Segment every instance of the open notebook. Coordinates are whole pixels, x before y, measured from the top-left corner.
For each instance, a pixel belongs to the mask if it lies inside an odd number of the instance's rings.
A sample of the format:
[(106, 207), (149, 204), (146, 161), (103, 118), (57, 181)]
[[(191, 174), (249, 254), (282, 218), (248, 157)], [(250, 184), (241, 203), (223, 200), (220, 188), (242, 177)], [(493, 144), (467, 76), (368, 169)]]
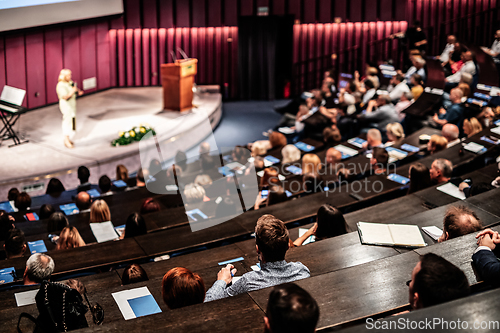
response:
[(376, 223), (358, 222), (357, 225), (360, 238), (362, 244), (371, 245), (377, 245), (392, 246), (412, 248), (424, 247), (426, 245), (419, 229), (418, 226), (412, 225), (388, 224)]

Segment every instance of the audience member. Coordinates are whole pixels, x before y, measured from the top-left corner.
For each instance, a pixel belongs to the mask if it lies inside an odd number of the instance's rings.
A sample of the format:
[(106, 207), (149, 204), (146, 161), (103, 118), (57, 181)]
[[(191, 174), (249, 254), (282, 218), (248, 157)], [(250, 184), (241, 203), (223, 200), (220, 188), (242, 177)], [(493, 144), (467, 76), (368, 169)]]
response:
[(413, 74), (410, 79), (410, 83), (412, 87), (411, 90), (413, 97), (416, 100), (421, 96), (424, 91), (423, 85), (424, 83), (421, 75), (417, 74)]
[(137, 187), (144, 187), (146, 186), (144, 173), (143, 168), (139, 168), (136, 175), (136, 183)]
[(91, 187), (91, 185), (89, 181), (90, 176), (90, 172), (88, 168), (84, 166), (80, 166), (77, 171), (77, 175), (80, 182), (80, 184), (77, 188), (77, 192), (89, 190)]
[(232, 152), (232, 157), (234, 161), (239, 163), (245, 166), (248, 162), (248, 160), (251, 156), (251, 152), (248, 148), (240, 146), (235, 146), (235, 147)]
[(15, 219), (10, 215), (6, 212), (2, 210), (0, 210), (0, 241), (5, 241), (5, 240), (8, 236), (9, 230), (14, 229), (14, 225), (13, 222), (15, 222)]
[(183, 151), (179, 150), (176, 154), (174, 158), (174, 163), (176, 167), (179, 167), (183, 170), (181, 171), (186, 171), (187, 169), (187, 157), (185, 153)]
[(445, 137), (435, 134), (433, 135), (432, 135), (427, 145), (427, 149), (429, 153), (429, 154), (433, 154), (443, 150), (447, 148), (447, 146), (448, 142)]
[(195, 184), (202, 186), (207, 186), (213, 183), (213, 182), (210, 176), (205, 174), (199, 174), (201, 175), (197, 175), (194, 181)]
[(153, 198), (146, 198), (140, 208), (140, 214), (142, 215), (159, 211), (161, 210), (161, 207), (159, 203)]
[(487, 283), (496, 287), (500, 285), (500, 262), (495, 253), (493, 252), (498, 244), (500, 244), (500, 238), (499, 233), (490, 229), (486, 229), (476, 234), (477, 243), (478, 247), (473, 254), (472, 259), (476, 270), (481, 278)]
[(473, 77), (476, 73), (476, 66), (473, 60), (473, 56), (471, 51), (466, 51), (462, 53), (461, 57), (464, 64), (463, 65), (457, 72), (452, 75), (447, 77), (446, 80), (447, 83), (454, 83), (457, 85), (460, 81), (460, 80), (462, 73), (468, 73), (472, 75)]
[(287, 140), (284, 134), (281, 133), (276, 131), (273, 131), (269, 136), (269, 140), (271, 147), (271, 149), (282, 149), (287, 144)]
[(315, 154), (307, 153), (309, 154), (305, 154), (302, 158), (302, 174), (311, 173), (317, 175), (322, 168), (322, 166), (320, 158)]
[(372, 129), (368, 130), (367, 135), (366, 142), (363, 143), (363, 148), (367, 150), (371, 150), (375, 147), (384, 147), (384, 146), (382, 142), (382, 137), (381, 132), (377, 129)]
[(356, 85), (352, 80), (351, 82), (349, 82), (345, 88), (340, 89), (339, 96), (338, 95), (339, 103), (343, 104), (348, 106), (353, 105), (357, 102), (357, 98), (359, 98), (359, 94), (358, 89)]
[[(169, 309), (175, 309), (204, 302), (206, 293), (203, 279), (197, 274), (192, 272), (188, 269), (181, 267), (175, 267), (168, 271), (164, 276), (162, 282), (162, 296), (165, 303)], [(231, 274), (229, 278), (231, 281)]]
[(366, 91), (363, 96), (362, 100), (362, 104), (365, 105), (367, 105), (369, 101), (373, 99), (375, 96), (377, 92), (377, 91), (373, 82), (371, 79), (366, 79), (364, 82), (364, 84)]
[(269, 167), (265, 169), (264, 168), (264, 172), (260, 180), (260, 189), (265, 188), (273, 184), (277, 184), (279, 181), (278, 175), (279, 176), (277, 168)]
[(90, 223), (99, 223), (104, 222), (111, 221), (111, 215), (108, 204), (103, 200), (97, 200), (91, 205), (90, 212)]
[(126, 221), (125, 228), (121, 238), (129, 238), (145, 234), (147, 233), (147, 229), (146, 224), (144, 219), (141, 215), (137, 213), (132, 213), (134, 214), (129, 215)]
[(303, 184), (303, 190), (304, 192), (309, 194), (311, 193), (315, 193), (323, 191), (324, 186), (322, 177), (318, 174), (306, 173), (303, 176), (302, 180)]
[(465, 135), (469, 138), (474, 135), (482, 131), (482, 126), (478, 120), (474, 117), (473, 117), (469, 119), (465, 119), (463, 123), (463, 131)]
[(482, 229), (482, 223), (474, 211), (463, 205), (453, 206), (449, 207), (445, 215), (443, 222), (443, 232), (441, 236), (438, 240), (438, 242), (441, 242), (458, 237), (474, 232), (476, 232)]
[(309, 270), (302, 263), (296, 262), (287, 263), (285, 260), (285, 255), (289, 247), (289, 236), (288, 231), (283, 222), (271, 215), (265, 215), (258, 219), (255, 230), (256, 248), (260, 263), (260, 270), (246, 273), (237, 281), (228, 286), (232, 281), (232, 276), (237, 272), (233, 265), (229, 264), (220, 270), (217, 280), (207, 292), (205, 300), (206, 302), (272, 286), (305, 278), (310, 276)]
[(22, 257), (26, 251), (27, 247), (24, 233), (21, 229), (11, 228), (8, 232), (3, 246), (6, 254), (7, 259)]
[(31, 198), (29, 194), (25, 192), (21, 192), (16, 198), (15, 203), (15, 207), (20, 211), (24, 211), (29, 210), (32, 202)]
[(390, 80), (390, 84), (388, 88), (390, 100), (394, 102), (398, 102), (401, 98), (404, 93), (410, 92), (410, 89), (406, 83), (402, 74), (397, 74)]
[(463, 182), (459, 184), (459, 188), (464, 194), (466, 198), (480, 194), (488, 191), (496, 187), (494, 187), (494, 186), (485, 182), (480, 182), (471, 184), (470, 186), (468, 182)]
[(101, 194), (101, 196), (105, 196), (110, 195), (114, 192), (111, 191), (112, 183), (110, 179), (107, 175), (104, 175), (99, 178), (99, 180), (98, 184)]
[(55, 211), (54, 207), (50, 204), (43, 204), (40, 209), (39, 212), (39, 217), (41, 220), (49, 218)]
[(443, 258), (433, 253), (428, 253), (420, 257), (420, 260), (412, 271), (412, 278), (409, 282), (409, 299), (410, 305), (414, 310), (424, 308), (458, 299), (470, 295), (470, 290), (468, 280), (462, 270)]
[(459, 135), (460, 131), (457, 125), (448, 123), (442, 127), (441, 135), (445, 138), (447, 139), (448, 143), (446, 148), (449, 148), (455, 145), (460, 142)]
[(92, 204), (90, 195), (85, 191), (80, 191), (77, 195), (75, 199), (75, 203), (80, 212), (80, 213), (87, 212), (88, 212)]
[(399, 116), (394, 107), (389, 96), (390, 95), (379, 95), (376, 100), (373, 100), (369, 102), (365, 113), (358, 115), (358, 118), (368, 123), (370, 127), (375, 127), (383, 131), (389, 123), (395, 122), (399, 122)]
[(86, 245), (84, 241), (78, 231), (76, 227), (72, 226), (68, 227), (65, 227), (61, 232), (57, 242), (56, 249), (59, 250), (70, 249), (84, 246)]
[(323, 142), (324, 142), (326, 146), (332, 146), (341, 142), (342, 140), (342, 136), (337, 126), (335, 125), (331, 125), (333, 126), (326, 127), (323, 131)]
[(258, 156), (265, 155), (270, 148), (271, 150), (271, 145), (269, 141), (270, 140), (260, 140), (253, 143), (252, 143), (250, 148), (252, 153), (253, 158), (254, 157)]
[(422, 190), (431, 186), (432, 185), (429, 168), (421, 163), (416, 163), (411, 165), (409, 169), (410, 187), (409, 185), (408, 194), (410, 194)]
[(208, 142), (201, 142), (199, 146), (199, 155), (208, 154), (210, 153), (211, 146), (210, 145)]
[(199, 203), (203, 202), (204, 199), (206, 194), (205, 189), (201, 186), (197, 184), (193, 183), (185, 185), (184, 192), (183, 192), (186, 203), (190, 204)]
[[(404, 75), (406, 82), (409, 82), (412, 87), (414, 83), (412, 83), (411, 79), (414, 75), (418, 75), (419, 80), (415, 80), (416, 85), (417, 84), (422, 84), (426, 79), (425, 67), (426, 63), (425, 59), (424, 59), (419, 55), (413, 55), (409, 57), (412, 64), (412, 65)], [(418, 97), (414, 95), (414, 98), (417, 99)]]
[(448, 160), (440, 158), (433, 161), (433, 162), (429, 171), (431, 180), (434, 184), (438, 184), (446, 182), (450, 180), (453, 171), (453, 167), (452, 163)]
[(281, 162), (282, 164), (286, 164), (297, 161), (301, 159), (301, 153), (299, 149), (294, 145), (289, 144), (284, 147), (283, 148), (281, 152), (282, 156), (283, 157)]
[(15, 201), (20, 192), (19, 191), (17, 188), (10, 188), (8, 192), (8, 201), (16, 202)]
[(23, 278), (24, 285), (33, 285), (42, 283), (42, 281), (46, 280), (50, 280), (52, 274), (55, 268), (54, 260), (49, 256), (45, 254), (41, 253), (35, 253), (29, 257), (26, 263), (26, 267)]
[(317, 210), (317, 222), (302, 236), (298, 238), (293, 242), (294, 246), (300, 246), (311, 236), (315, 236), (315, 241), (319, 241), (325, 239), (345, 234), (348, 232), (349, 228), (342, 213), (336, 208), (328, 204), (324, 204)]
[(405, 138), (405, 134), (402, 125), (398, 122), (394, 122), (396, 123), (388, 123), (385, 129), (386, 130), (386, 134), (389, 143), (393, 143), (403, 139)]
[(327, 168), (336, 172), (338, 163), (342, 161), (342, 156), (341, 152), (334, 148), (329, 148), (326, 152), (326, 164)]
[(404, 120), (406, 116), (406, 114), (402, 111), (407, 109), (412, 103), (413, 98), (413, 94), (410, 91), (403, 93), (399, 101), (395, 106), (395, 109), (398, 114), (399, 120), (400, 122)]
[(49, 233), (53, 233), (60, 232), (65, 228), (69, 227), (69, 223), (67, 217), (61, 212), (54, 212), (50, 217), (48, 221), (47, 228), (47, 232)]
[(491, 47), (491, 48), (482, 47), (482, 50), (493, 58), (495, 63), (497, 64), (497, 69), (500, 62), (500, 29), (495, 31), (494, 39), (495, 38)]
[[(267, 206), (283, 202), (285, 202), (288, 198), (286, 193), (282, 186), (278, 185), (270, 185), (268, 190), (263, 190), (258, 193), (254, 206), (254, 210), (258, 210), (265, 202), (266, 207)], [(267, 191), (268, 195), (263, 195), (263, 191)]]
[(57, 195), (65, 191), (65, 187), (64, 186), (60, 180), (56, 178), (51, 178), (48, 183), (47, 186), (46, 190), (46, 194), (53, 195)]
[(126, 285), (134, 283), (142, 282), (147, 281), (149, 280), (148, 276), (145, 270), (138, 264), (133, 263), (126, 266), (122, 275), (122, 285)]
[(456, 37), (453, 35), (449, 35), (447, 38), (447, 44), (446, 44), (444, 49), (440, 56), (438, 56), (438, 58), (443, 64), (447, 64), (450, 58), (451, 54), (454, 50), (456, 41)]
[(370, 160), (371, 170), (373, 174), (382, 174), (382, 173), (386, 172), (389, 162), (389, 155), (386, 149), (381, 147), (376, 147), (374, 148), (373, 149), (372, 156)]
[(128, 170), (123, 164), (119, 164), (116, 168), (116, 180), (122, 180), (126, 183), (128, 184), (129, 178), (128, 174)]
[(314, 333), (319, 318), (319, 306), (309, 293), (300, 287), (293, 283), (287, 283), (276, 287), (270, 293), (265, 316), (264, 319), (265, 333)]

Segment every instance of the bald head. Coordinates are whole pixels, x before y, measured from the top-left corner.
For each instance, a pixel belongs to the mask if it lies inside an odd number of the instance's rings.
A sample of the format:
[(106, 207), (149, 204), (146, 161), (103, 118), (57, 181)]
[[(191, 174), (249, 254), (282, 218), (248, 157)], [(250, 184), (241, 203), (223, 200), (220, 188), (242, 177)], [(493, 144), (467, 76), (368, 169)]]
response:
[(450, 100), (455, 104), (461, 103), (461, 100), (463, 96), (464, 95), (462, 90), (458, 87), (453, 89), (450, 92)]
[(80, 211), (89, 209), (91, 205), (91, 198), (89, 194), (87, 192), (83, 191), (77, 194), (75, 201), (75, 203), (77, 207)]
[(462, 236), (471, 233), (476, 232), (482, 229), (482, 223), (474, 211), (465, 206), (461, 205), (459, 206), (453, 206), (448, 209), (445, 215), (443, 222), (443, 233), (442, 240), (446, 240)]
[(341, 161), (342, 157), (342, 153), (334, 148), (331, 148), (327, 150), (326, 156), (326, 160), (327, 164), (331, 165), (335, 165), (337, 163)]
[(210, 144), (207, 142), (202, 142), (199, 147), (199, 151), (200, 155), (203, 154), (209, 153), (210, 151)]
[(467, 51), (463, 53), (464, 62), (465, 62), (469, 61), (473, 59), (473, 56), (471, 51)]
[(442, 136), (446, 138), (448, 142), (451, 142), (459, 138), (459, 129), (457, 125), (449, 123), (448, 123), (444, 125), (442, 129)]
[(370, 147), (374, 147), (378, 146), (382, 144), (382, 137), (381, 132), (377, 129), (370, 129), (367, 133), (367, 141)]
[(449, 35), (447, 39), (447, 42), (450, 44), (454, 44), (456, 41), (456, 36), (452, 35)]

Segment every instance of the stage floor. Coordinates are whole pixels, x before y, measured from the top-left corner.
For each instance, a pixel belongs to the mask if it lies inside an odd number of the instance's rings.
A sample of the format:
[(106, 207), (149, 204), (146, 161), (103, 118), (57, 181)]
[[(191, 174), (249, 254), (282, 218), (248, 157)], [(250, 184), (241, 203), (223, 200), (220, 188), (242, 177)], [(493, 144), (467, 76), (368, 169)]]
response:
[[(79, 98), (77, 102), (77, 132), (74, 139), (75, 149), (69, 149), (64, 146), (61, 124), (62, 116), (57, 105), (53, 105), (29, 112), (21, 116), (14, 129), (30, 142), (10, 148), (12, 140), (4, 141), (0, 147), (0, 152), (3, 161), (0, 176), (1, 195), (5, 187), (44, 182), (52, 176), (60, 178), (68, 189), (79, 185), (74, 174), (67, 181), (65, 175), (74, 173), (80, 164), (91, 168), (91, 182), (96, 183), (101, 174), (107, 174), (112, 180), (116, 174), (109, 172), (123, 162), (131, 172), (140, 168), (139, 143), (133, 143), (127, 146), (113, 147), (111, 141), (117, 138), (120, 132), (142, 124), (147, 124), (154, 128), (161, 140), (181, 134), (179, 131), (190, 130), (190, 140), (186, 140), (184, 150), (188, 150), (210, 135), (211, 131), (195, 130), (197, 126), (208, 118), (213, 129), (220, 122), (222, 101), (221, 95), (217, 93), (203, 93), (195, 96), (194, 103), (198, 107), (184, 113), (162, 111), (162, 92), (160, 87), (146, 87), (144, 88), (117, 88)], [(181, 116), (185, 125), (180, 129), (176, 121)], [(171, 158), (175, 152), (167, 152), (165, 159)]]

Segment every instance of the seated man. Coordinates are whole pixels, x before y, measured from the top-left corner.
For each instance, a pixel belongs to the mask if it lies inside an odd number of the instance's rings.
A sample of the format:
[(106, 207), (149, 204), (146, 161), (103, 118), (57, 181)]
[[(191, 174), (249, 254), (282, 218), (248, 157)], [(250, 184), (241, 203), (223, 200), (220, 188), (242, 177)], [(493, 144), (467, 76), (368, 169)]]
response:
[(364, 142), (362, 146), (365, 150), (369, 151), (373, 149), (375, 147), (384, 147), (383, 143), (382, 142), (382, 137), (381, 132), (377, 129), (369, 129), (367, 133), (367, 137), (366, 142)]
[[(410, 57), (410, 61), (412, 62), (412, 65), (404, 75), (406, 82), (408, 83), (410, 82), (410, 78), (415, 74), (421, 75), (420, 76), (422, 81), (426, 82), (426, 74), (425, 69), (426, 61), (420, 56), (415, 55)], [(401, 74), (403, 73), (399, 71)]]
[(299, 262), (293, 262), (287, 263), (285, 260), (285, 255), (289, 247), (289, 234), (287, 229), (283, 222), (271, 215), (267, 214), (260, 217), (255, 228), (256, 250), (259, 257), (260, 265), (260, 270), (245, 273), (240, 279), (229, 286), (236, 271), (233, 266), (229, 264), (218, 272), (217, 280), (206, 294), (205, 302), (211, 301), (227, 297), (284, 283), (291, 282), (311, 276), (308, 268)]
[(366, 109), (366, 113), (361, 114), (357, 117), (361, 120), (363, 120), (371, 126), (368, 127), (375, 127), (381, 130), (381, 131), (385, 131), (386, 126), (390, 123), (399, 122), (399, 115), (396, 110), (390, 99), (389, 95), (379, 95), (377, 99), (369, 102)]
[(456, 41), (456, 37), (453, 35), (449, 35), (447, 38), (447, 43), (442, 53), (438, 58), (443, 64), (444, 66), (449, 61), (451, 53), (454, 51)]
[(309, 293), (300, 287), (293, 283), (287, 283), (274, 288), (270, 293), (264, 321), (266, 333), (314, 333), (319, 317), (319, 308), (316, 302)]
[(390, 86), (388, 88), (390, 100), (396, 103), (397, 103), (400, 99), (403, 94), (407, 92), (410, 92), (410, 89), (406, 83), (402, 74), (397, 74), (391, 78), (390, 82)]
[(88, 168), (84, 166), (80, 166), (78, 169), (77, 174), (80, 184), (77, 188), (78, 193), (79, 192), (89, 190), (91, 189), (91, 184), (89, 181), (90, 176), (90, 172)]
[(465, 108), (462, 102), (463, 91), (458, 87), (451, 90), (450, 95), (450, 99), (452, 104), (446, 111), (443, 107), (439, 110), (439, 114), (436, 113), (433, 117), (433, 120), (437, 125), (442, 126), (449, 123), (453, 124), (461, 128), (462, 126), (465, 110)]
[(441, 135), (445, 138), (447, 139), (448, 143), (446, 148), (449, 148), (455, 145), (460, 142), (459, 135), (460, 131), (457, 125), (446, 123), (442, 128)]
[(376, 174), (377, 175), (381, 174), (385, 172), (387, 168), (389, 160), (389, 156), (388, 153), (385, 148), (379, 147), (375, 147), (373, 150), (371, 159), (370, 160), (371, 170), (372, 174)]
[(438, 184), (446, 182), (450, 180), (452, 175), (453, 170), (453, 166), (451, 162), (443, 158), (434, 160), (429, 171), (431, 180), (434, 184)]
[(465, 206), (459, 205), (461, 206), (451, 206), (447, 211), (444, 218), (443, 223), (443, 232), (441, 236), (438, 240), (438, 242), (443, 242), (447, 240), (462, 236), (474, 232), (476, 232), (482, 229), (482, 223), (479, 219), (475, 212)]
[(487, 283), (497, 286), (500, 284), (500, 262), (497, 257), (493, 252), (498, 244), (500, 244), (500, 237), (499, 233), (490, 229), (486, 229), (476, 235), (478, 248), (475, 251), (472, 257), (475, 267), (481, 278)]
[(5, 243), (3, 246), (6, 254), (6, 258), (9, 259), (15, 258), (22, 257), (26, 251), (27, 247), (24, 232), (19, 229), (13, 228), (8, 231)]
[(443, 303), (467, 296), (471, 293), (467, 278), (462, 270), (443, 258), (433, 253), (424, 254), (413, 270), (412, 275), (412, 280), (409, 281), (409, 299), (410, 305), (414, 310), (424, 308)]
[(497, 67), (500, 62), (500, 30), (497, 30), (494, 36), (495, 39), (490, 49), (483, 47), (482, 46), (483, 51), (491, 56), (494, 60), (497, 65)]
[[(99, 178), (98, 184), (101, 194), (101, 196), (107, 196), (113, 194), (112, 190), (111, 192), (112, 183), (110, 179), (107, 175), (104, 175)], [(142, 179), (144, 180), (144, 176)], [(144, 183), (143, 187), (145, 185)], [(141, 171), (142, 173), (142, 168)]]
[(342, 156), (341, 152), (334, 148), (329, 148), (326, 153), (326, 162), (325, 164), (328, 169), (325, 170), (337, 171), (337, 164), (342, 161)]
[(473, 77), (476, 73), (476, 65), (473, 60), (473, 56), (471, 51), (467, 51), (462, 53), (461, 57), (464, 63), (464, 65), (455, 74), (448, 76), (445, 80), (448, 86), (448, 84), (454, 84), (454, 86), (458, 85), (459, 81), (460, 83), (461, 75), (464, 73), (468, 73), (472, 75)]
[(90, 212), (91, 201), (91, 197), (90, 196), (87, 192), (83, 191), (82, 191), (77, 194), (77, 195), (75, 199), (75, 203), (80, 212), (81, 213), (86, 212)]
[(45, 254), (41, 253), (35, 253), (28, 259), (26, 263), (26, 267), (23, 278), (24, 285), (30, 285), (39, 284), (45, 280), (50, 280), (51, 274), (53, 273), (55, 266), (53, 259), (49, 256)]

